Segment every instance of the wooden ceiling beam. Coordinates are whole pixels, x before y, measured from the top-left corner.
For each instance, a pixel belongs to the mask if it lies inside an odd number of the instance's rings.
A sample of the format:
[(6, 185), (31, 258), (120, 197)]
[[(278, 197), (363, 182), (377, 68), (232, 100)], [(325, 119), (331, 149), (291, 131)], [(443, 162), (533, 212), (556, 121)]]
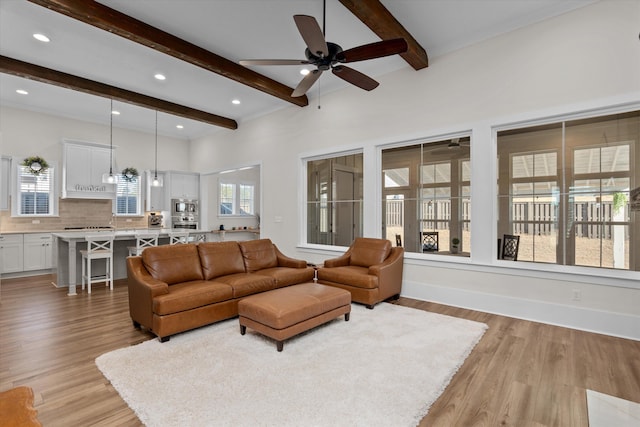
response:
[(202, 122), (208, 123), (213, 125), (235, 130), (238, 126), (235, 120), (174, 103), (127, 90), (37, 65), (0, 55), (0, 72), (16, 76), (62, 87), (135, 105)]
[(399, 55), (416, 70), (428, 67), (428, 57), (426, 51), (415, 39), (379, 0), (339, 0), (345, 7), (383, 40), (391, 39), (400, 37), (404, 38), (408, 45), (408, 51)]
[(286, 101), (299, 106), (309, 105), (307, 96), (291, 97), (293, 89), (285, 85), (207, 50), (104, 5), (92, 0), (28, 0), (31, 2), (98, 28), (107, 31), (197, 66)]

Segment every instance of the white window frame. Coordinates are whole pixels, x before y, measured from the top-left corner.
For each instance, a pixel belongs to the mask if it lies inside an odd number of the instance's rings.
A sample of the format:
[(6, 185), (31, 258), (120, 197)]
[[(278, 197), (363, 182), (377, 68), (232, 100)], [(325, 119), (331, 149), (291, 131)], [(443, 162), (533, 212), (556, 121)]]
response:
[(26, 213), (22, 213), (22, 202), (21, 191), (23, 172), (25, 167), (21, 165), (22, 161), (15, 158), (13, 158), (11, 163), (15, 165), (12, 169), (12, 178), (14, 182), (11, 207), (12, 216), (17, 217), (51, 217), (58, 216), (58, 203), (57, 166), (57, 162), (50, 162), (50, 165), (46, 173), (50, 175), (49, 190), (49, 210), (47, 214)]
[[(122, 176), (118, 176), (118, 182), (116, 185), (115, 195), (112, 204), (113, 208), (112, 210), (114, 215), (118, 217), (124, 217), (141, 216), (143, 215), (142, 208), (142, 176), (138, 176), (133, 178), (132, 182), (127, 182)], [(135, 212), (131, 213), (122, 213), (118, 212), (118, 198), (121, 193), (120, 192), (121, 187), (120, 187), (123, 183), (127, 185), (131, 185), (134, 181), (138, 187), (135, 190), (136, 203), (136, 207)]]

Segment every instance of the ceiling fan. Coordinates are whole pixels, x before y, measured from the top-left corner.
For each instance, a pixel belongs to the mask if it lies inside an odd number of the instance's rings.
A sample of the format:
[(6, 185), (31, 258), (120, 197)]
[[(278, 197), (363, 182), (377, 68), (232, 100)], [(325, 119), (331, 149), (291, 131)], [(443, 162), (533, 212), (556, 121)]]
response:
[(433, 148), (426, 148), (431, 154), (438, 155), (442, 154), (457, 155), (469, 152), (470, 148), (470, 138), (454, 138), (445, 144), (439, 143), (433, 144)]
[(337, 44), (326, 41), (323, 32), (314, 17), (306, 15), (294, 15), (294, 21), (307, 47), (305, 51), (306, 60), (269, 59), (255, 60), (242, 60), (238, 62), (242, 65), (299, 65), (308, 64), (315, 65), (316, 69), (307, 74), (290, 95), (296, 97), (304, 95), (319, 78), (324, 71), (330, 70), (335, 75), (349, 83), (368, 91), (375, 89), (380, 83), (358, 71), (342, 64), (378, 58), (406, 52), (408, 47), (406, 42), (403, 38), (391, 39), (364, 45), (345, 50)]

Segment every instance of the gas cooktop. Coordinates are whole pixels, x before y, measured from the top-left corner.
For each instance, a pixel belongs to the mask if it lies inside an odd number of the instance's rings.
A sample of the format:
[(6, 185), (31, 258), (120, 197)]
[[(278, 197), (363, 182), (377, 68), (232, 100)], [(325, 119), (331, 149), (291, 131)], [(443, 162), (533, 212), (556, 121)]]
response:
[(111, 226), (78, 226), (76, 227), (66, 227), (63, 229), (68, 230), (111, 230), (115, 228)]

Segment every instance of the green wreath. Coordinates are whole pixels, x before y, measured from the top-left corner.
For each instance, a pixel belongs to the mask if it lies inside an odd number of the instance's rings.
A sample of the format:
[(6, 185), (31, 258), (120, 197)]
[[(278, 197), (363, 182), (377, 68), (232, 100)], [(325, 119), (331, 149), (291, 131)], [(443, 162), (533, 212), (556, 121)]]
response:
[(139, 175), (137, 169), (132, 167), (128, 167), (121, 171), (123, 179), (128, 182), (132, 182)]
[(30, 156), (32, 157), (25, 158), (21, 164), (23, 166), (27, 167), (29, 172), (36, 176), (46, 172), (49, 167), (49, 165), (44, 158), (37, 156)]

